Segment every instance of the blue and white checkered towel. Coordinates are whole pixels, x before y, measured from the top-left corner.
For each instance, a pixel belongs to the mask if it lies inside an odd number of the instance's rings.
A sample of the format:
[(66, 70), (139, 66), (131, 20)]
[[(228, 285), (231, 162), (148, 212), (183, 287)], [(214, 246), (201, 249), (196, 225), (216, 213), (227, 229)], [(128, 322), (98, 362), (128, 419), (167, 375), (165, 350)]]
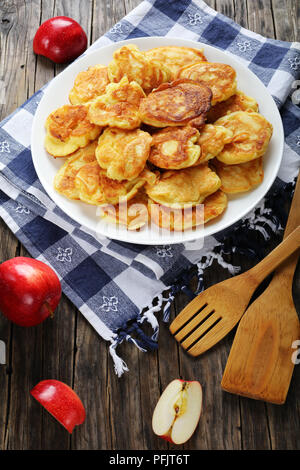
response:
[[(251, 240), (251, 231), (260, 231), (262, 237), (267, 238), (270, 232), (280, 228), (281, 204), (274, 205), (274, 190), (278, 197), (284, 193), (283, 187), (291, 188), (291, 184), (298, 172), (300, 157), (300, 110), (297, 106), (300, 71), (300, 44), (267, 39), (243, 28), (224, 16), (217, 13), (200, 0), (145, 0), (105, 35), (94, 43), (90, 50), (124, 39), (153, 35), (185, 38), (206, 43), (228, 51), (237, 56), (259, 77), (269, 90), (281, 111), (285, 133), (284, 159), (277, 179), (268, 195), (255, 210), (234, 227), (214, 237), (207, 237), (204, 249), (187, 252), (182, 245), (162, 246), (144, 246), (123, 243), (107, 239), (99, 241), (60, 210), (46, 194), (38, 179), (33, 166), (30, 149), (31, 126), (34, 113), (43, 93), (43, 88), (0, 124), (0, 215), (32, 256), (51, 265), (59, 275), (64, 292), (105, 340), (111, 342), (110, 351), (114, 361), (116, 371), (119, 376), (129, 368), (116, 352), (117, 345), (125, 339), (144, 350), (157, 348), (158, 321), (154, 313), (164, 307), (165, 320), (176, 291), (184, 289), (189, 293), (187, 285), (197, 265), (200, 290), (203, 270), (215, 259), (232, 274), (241, 269), (225, 262), (226, 250), (239, 249), (246, 253), (258, 252), (258, 248)], [(143, 333), (142, 324), (146, 321), (154, 327), (151, 339)]]

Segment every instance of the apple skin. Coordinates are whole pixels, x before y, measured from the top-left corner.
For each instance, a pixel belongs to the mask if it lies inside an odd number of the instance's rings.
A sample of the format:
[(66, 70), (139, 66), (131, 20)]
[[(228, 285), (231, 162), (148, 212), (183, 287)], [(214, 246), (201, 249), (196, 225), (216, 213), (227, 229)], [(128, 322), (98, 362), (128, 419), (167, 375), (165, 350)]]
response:
[(164, 440), (170, 443), (174, 444), (174, 443), (171, 438), (169, 434), (164, 435), (159, 436), (157, 436)]
[(48, 19), (38, 29), (33, 40), (33, 50), (38, 55), (42, 55), (57, 63), (64, 63), (71, 62), (85, 51), (87, 47), (87, 36), (80, 24), (71, 18), (64, 16), (59, 16)]
[(80, 399), (73, 389), (61, 381), (51, 379), (49, 380), (44, 380), (39, 383), (29, 392), (54, 418), (67, 429), (67, 431), (71, 434), (75, 426), (82, 424), (85, 420), (86, 414), (85, 409)]
[(27, 327), (34, 326), (42, 322), (53, 313), (59, 303), (61, 296), (61, 285), (58, 277), (51, 267), (40, 261), (25, 257), (16, 257), (4, 262), (0, 266), (0, 311), (10, 320), (18, 325)]

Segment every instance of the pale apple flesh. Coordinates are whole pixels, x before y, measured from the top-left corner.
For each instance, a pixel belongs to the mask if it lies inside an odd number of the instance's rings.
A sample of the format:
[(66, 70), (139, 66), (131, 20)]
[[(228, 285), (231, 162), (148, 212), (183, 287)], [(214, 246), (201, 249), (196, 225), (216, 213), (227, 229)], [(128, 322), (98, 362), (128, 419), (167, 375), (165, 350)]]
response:
[(200, 418), (202, 407), (202, 389), (200, 383), (196, 381), (185, 381), (177, 379), (171, 382), (166, 388), (162, 394), (154, 410), (152, 421), (152, 427), (155, 434), (175, 444), (182, 444), (188, 440), (192, 435), (196, 428)]

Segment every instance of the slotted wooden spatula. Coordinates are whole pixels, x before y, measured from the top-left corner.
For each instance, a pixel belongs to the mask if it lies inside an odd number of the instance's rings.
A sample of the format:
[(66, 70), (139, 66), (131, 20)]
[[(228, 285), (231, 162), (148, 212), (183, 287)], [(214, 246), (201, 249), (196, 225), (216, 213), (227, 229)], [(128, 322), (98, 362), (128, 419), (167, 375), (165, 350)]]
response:
[(193, 356), (198, 356), (210, 348), (223, 338), (237, 323), (243, 315), (253, 293), (257, 287), (263, 280), (270, 273), (282, 262), (300, 246), (300, 225), (294, 231), (265, 258), (259, 263), (251, 269), (242, 274), (224, 281), (213, 286), (202, 292), (185, 307), (175, 319), (170, 326), (170, 330), (174, 337), (189, 354)]
[[(294, 273), (299, 255), (299, 251), (288, 258), (276, 271), (268, 287), (249, 307), (245, 313), (238, 327), (222, 379), (222, 388), (229, 392), (282, 405), (286, 399), (294, 367), (292, 359), (293, 350), (292, 345), (295, 340), (300, 339), (300, 324), (294, 305), (292, 295), (292, 285)], [(298, 180), (295, 191), (284, 236), (288, 236), (293, 229), (300, 224), (300, 176)]]

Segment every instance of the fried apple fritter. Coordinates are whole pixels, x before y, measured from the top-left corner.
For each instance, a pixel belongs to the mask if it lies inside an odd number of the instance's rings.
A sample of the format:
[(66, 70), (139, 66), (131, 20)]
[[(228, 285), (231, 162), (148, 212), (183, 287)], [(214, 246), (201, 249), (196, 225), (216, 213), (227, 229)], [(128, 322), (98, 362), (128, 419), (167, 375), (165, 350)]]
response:
[(146, 56), (151, 60), (155, 60), (166, 65), (171, 72), (171, 80), (174, 80), (178, 71), (183, 67), (190, 64), (193, 64), (199, 61), (207, 61), (203, 53), (203, 49), (196, 49), (187, 47), (173, 46), (163, 46), (151, 49), (146, 52)]
[(233, 133), (228, 129), (222, 126), (217, 126), (210, 124), (205, 124), (201, 129), (200, 134), (198, 139), (198, 143), (201, 149), (201, 153), (199, 158), (194, 165), (201, 164), (213, 158), (220, 153), (226, 143), (229, 143), (233, 137)]
[(167, 169), (182, 169), (193, 165), (200, 158), (200, 146), (196, 144), (200, 134), (197, 129), (188, 126), (186, 127), (168, 127), (152, 135), (152, 146), (149, 158), (150, 162), (160, 168)]
[(98, 145), (96, 151), (96, 157), (99, 164), (102, 168), (107, 170), (107, 177), (120, 181), (125, 180), (133, 180), (139, 175), (144, 168), (150, 153), (150, 146), (153, 138), (148, 133), (138, 129), (130, 131), (121, 130), (116, 128), (107, 128), (100, 137), (98, 141)]
[(157, 175), (146, 168), (145, 168), (138, 177), (134, 179), (129, 181), (127, 180), (119, 181), (108, 178), (105, 170), (101, 169), (100, 174), (100, 185), (104, 195), (106, 203), (113, 204), (118, 204), (131, 199), (136, 195), (139, 189), (147, 183), (151, 185), (154, 185), (157, 179)]
[(75, 79), (73, 88), (70, 92), (69, 96), (69, 100), (71, 104), (75, 105), (88, 103), (98, 96), (102, 95), (105, 91), (106, 87), (110, 82), (108, 77), (108, 73), (107, 66), (101, 65), (99, 64), (94, 66), (90, 66), (87, 70), (80, 72)]
[(46, 132), (45, 145), (47, 152), (56, 157), (63, 157), (71, 154), (79, 148), (84, 147), (91, 141), (95, 139), (100, 135), (102, 128), (90, 122), (87, 117), (88, 109), (86, 106), (82, 105), (75, 106), (71, 105), (64, 105), (53, 112), (49, 115), (46, 121)]
[(138, 190), (138, 193), (131, 199), (122, 203), (114, 205), (108, 205), (100, 207), (100, 215), (104, 220), (114, 224), (115, 226), (120, 224), (126, 226), (128, 230), (137, 230), (141, 228), (147, 224), (149, 218), (148, 209), (147, 205), (148, 199), (144, 192)]
[(76, 186), (75, 181), (76, 176), (80, 169), (86, 165), (92, 163), (97, 163), (95, 155), (95, 151), (97, 146), (97, 141), (91, 143), (87, 146), (76, 151), (72, 156), (68, 158), (59, 170), (55, 177), (54, 182), (54, 187), (58, 193), (62, 194), (70, 199), (80, 199), (78, 187)]
[(187, 78), (206, 85), (212, 90), (212, 98), (211, 103), (213, 107), (218, 102), (226, 100), (236, 92), (236, 71), (229, 65), (221, 63), (214, 63), (205, 61), (207, 62), (201, 62), (183, 67), (177, 74), (177, 78)]
[(231, 142), (225, 145), (222, 151), (217, 155), (217, 159), (228, 165), (243, 163), (253, 160), (261, 156), (266, 152), (273, 130), (272, 125), (260, 114), (253, 112), (238, 111), (222, 117), (215, 122), (215, 125), (220, 125), (225, 127), (233, 132), (233, 138)]
[(171, 72), (164, 64), (154, 60), (150, 60), (147, 56), (145, 52), (140, 51), (138, 47), (132, 43), (128, 45), (124, 46), (114, 52), (113, 59), (108, 66), (108, 74), (111, 82), (118, 82), (125, 76), (127, 76), (129, 81), (136, 81), (143, 89), (147, 94), (162, 83), (169, 81), (171, 77)]
[(217, 173), (221, 180), (221, 189), (226, 193), (236, 193), (249, 191), (262, 182), (264, 174), (263, 169), (263, 159), (261, 157), (254, 160), (244, 163), (232, 165), (227, 165), (221, 162), (216, 159), (213, 163), (213, 165)]
[(227, 194), (249, 191), (263, 181), (263, 155), (266, 151), (272, 135), (272, 125), (259, 113), (256, 100), (237, 90), (236, 71), (228, 64), (207, 62), (202, 50), (187, 47), (173, 46), (156, 47), (145, 52), (132, 43), (122, 47), (114, 52), (113, 59), (108, 66), (97, 64), (79, 73), (69, 94), (70, 105), (65, 105), (54, 111), (47, 117), (45, 145), (47, 151), (55, 157), (69, 157), (55, 176), (54, 187), (61, 194), (71, 199), (80, 200), (98, 207), (101, 218), (116, 225), (122, 225), (129, 230), (138, 230), (146, 225), (150, 220), (160, 227), (174, 231), (183, 231), (196, 228), (221, 215), (227, 207)]
[(211, 195), (207, 197), (204, 201), (204, 223), (206, 223), (222, 214), (225, 210), (228, 204), (228, 200), (226, 195), (222, 190), (218, 190), (218, 191)]
[(252, 112), (250, 111), (258, 112), (258, 104), (255, 99), (246, 95), (242, 91), (238, 91), (225, 101), (220, 102), (213, 106), (211, 108), (207, 115), (207, 122), (214, 123), (217, 119), (233, 112), (240, 111), (245, 111)]
[(196, 167), (179, 170), (171, 170), (161, 174), (159, 179), (155, 185), (147, 184), (145, 187), (147, 195), (154, 201), (169, 207), (179, 209), (195, 206), (203, 202), (205, 198), (219, 189), (221, 185), (221, 181), (217, 174), (204, 164)]
[(220, 190), (219, 190), (206, 198), (202, 204), (182, 210), (183, 209), (175, 209), (156, 203), (150, 199), (148, 202), (149, 214), (152, 222), (153, 222), (160, 227), (172, 231), (185, 231), (206, 223), (222, 214), (225, 210), (228, 203), (226, 194)]
[(207, 86), (188, 79), (180, 79), (171, 83), (163, 84), (151, 92), (147, 97), (142, 99), (140, 105), (140, 114), (142, 122), (155, 127), (181, 126), (190, 125), (196, 127), (200, 126), (204, 123), (206, 114), (210, 107), (212, 92)]
[(123, 77), (119, 83), (112, 83), (107, 86), (104, 94), (95, 99), (93, 103), (89, 106), (88, 117), (91, 122), (97, 125), (115, 127), (125, 129), (134, 129), (140, 126), (141, 122), (139, 114), (139, 106), (141, 99), (146, 96), (142, 88), (135, 82), (129, 82), (127, 77)]
[(96, 205), (100, 205), (106, 202), (104, 194), (101, 188), (100, 181), (100, 175), (101, 169), (97, 161), (95, 161), (85, 165), (80, 169), (76, 175), (75, 180), (75, 185), (78, 191), (79, 199), (89, 204)]

